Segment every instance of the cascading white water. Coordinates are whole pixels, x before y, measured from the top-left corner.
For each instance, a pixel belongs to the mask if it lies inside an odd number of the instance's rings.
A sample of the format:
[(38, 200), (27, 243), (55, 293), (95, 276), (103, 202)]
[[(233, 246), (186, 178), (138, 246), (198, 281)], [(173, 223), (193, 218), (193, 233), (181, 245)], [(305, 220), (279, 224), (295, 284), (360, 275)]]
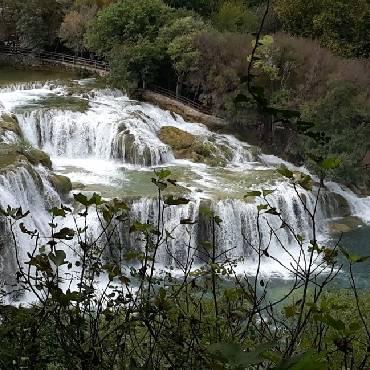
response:
[[(162, 215), (164, 231), (163, 234), (165, 238), (161, 243), (158, 254), (158, 260), (162, 265), (166, 266), (176, 263), (176, 260), (182, 262), (186, 261), (188, 252), (190, 259), (193, 255), (197, 244), (197, 225), (181, 225), (181, 220), (197, 220), (199, 211), (199, 201), (195, 201), (183, 206), (173, 206), (165, 208)], [(157, 225), (159, 208), (158, 200), (143, 198), (133, 202), (131, 209), (131, 218), (137, 220), (142, 223), (151, 223), (155, 226)], [(130, 245), (133, 246), (137, 245), (134, 234), (130, 238)], [(162, 230), (162, 225), (159, 229)]]
[(39, 89), (48, 88), (50, 85), (50, 83), (36, 82), (28, 82), (24, 83), (15, 83), (0, 87), (0, 93), (7, 93), (16, 91), (29, 90)]
[(155, 134), (155, 127), (148, 125), (143, 117), (127, 114), (126, 117), (108, 109), (104, 111), (91, 109), (84, 113), (66, 111), (42, 109), (18, 116), (19, 123), (27, 139), (34, 145), (57, 157), (80, 158), (93, 157), (106, 160), (113, 159), (120, 160), (124, 163), (128, 163), (140, 166), (152, 166), (167, 163), (174, 158), (169, 147), (161, 142)]
[(146, 104), (139, 104), (113, 91), (108, 90), (90, 93), (91, 98), (90, 103), (92, 107), (85, 112), (74, 112), (58, 109), (41, 109), (17, 115), (20, 125), (25, 136), (33, 145), (38, 147), (57, 157), (80, 158), (93, 157), (106, 160), (111, 159), (121, 160), (122, 162), (139, 166), (156, 166), (172, 162), (174, 157), (171, 149), (158, 138), (160, 127), (167, 126), (177, 127), (189, 132), (210, 137), (217, 145), (227, 146), (231, 154), (230, 162), (240, 163), (253, 160), (247, 145), (243, 145), (232, 137), (225, 135), (212, 136), (210, 132), (202, 125), (186, 123), (182, 118)]
[[(61, 199), (48, 180), (45, 172), (41, 169), (38, 171), (30, 166), (26, 165), (12, 168), (3, 173), (0, 173), (0, 207), (6, 211), (8, 207), (17, 208), (21, 207), (24, 213), (28, 211), (31, 213), (22, 220), (26, 228), (31, 231), (38, 230), (42, 239), (50, 236), (50, 228), (48, 225), (51, 220), (51, 217), (47, 210), (55, 206), (60, 206)], [(0, 229), (2, 232), (0, 239), (0, 256), (1, 270), (6, 279), (14, 279), (16, 259), (15, 248), (17, 249), (19, 260), (24, 262), (27, 258), (27, 253), (31, 252), (35, 244), (28, 235), (23, 234), (20, 230), (18, 224), (13, 228), (14, 235), (12, 235), (8, 222), (5, 218), (0, 216)]]
[[(288, 184), (279, 186), (273, 194), (267, 196), (269, 207), (274, 208), (281, 215), (281, 219), (275, 215), (262, 213), (257, 224), (257, 204), (266, 204), (260, 200), (250, 203), (240, 200), (231, 199), (220, 201), (215, 204), (214, 211), (222, 220), (222, 226), (216, 228), (216, 241), (222, 252), (229, 251), (227, 255), (236, 257), (247, 256), (250, 262), (253, 262), (254, 251), (268, 249), (269, 254), (279, 259), (282, 255), (288, 257), (284, 251), (283, 247), (288, 249), (292, 255), (299, 251), (295, 236), (299, 235), (308, 241), (312, 239), (312, 220), (309, 214), (314, 214), (317, 194), (305, 191), (298, 193)], [(324, 193), (319, 196), (318, 205), (315, 214), (317, 225), (316, 236), (320, 239), (325, 239), (327, 222), (333, 217), (340, 215), (338, 204), (334, 196), (329, 193)]]
[[(116, 90), (96, 90), (83, 95), (88, 97), (90, 108), (84, 112), (72, 112), (67, 109), (39, 108), (22, 112), (22, 106), (35, 99), (53, 94), (63, 95), (63, 88), (52, 91), (43, 87), (30, 90), (0, 92), (0, 98), (6, 109), (16, 112), (24, 137), (33, 145), (44, 150), (62, 164), (59, 168), (76, 181), (88, 185), (91, 192), (108, 189), (115, 195), (118, 188), (123, 187), (118, 196), (125, 197), (125, 186), (140, 197), (132, 202), (131, 221), (137, 220), (142, 223), (157, 222), (158, 202), (140, 188), (144, 180), (150, 182), (150, 177), (145, 178), (146, 167), (167, 164), (182, 172), (189, 172), (180, 184), (192, 192), (187, 196), (192, 200), (188, 205), (166, 208), (163, 218), (166, 230), (172, 232), (174, 239), (168, 238), (168, 248), (175, 258), (169, 257), (163, 242), (157, 258), (164, 266), (186, 258), (188, 240), (193, 254), (200, 242), (211, 238), (210, 230), (205, 227), (200, 210), (203, 199), (209, 201), (212, 209), (223, 221), (216, 231), (216, 240), (219, 248), (235, 256), (243, 256), (253, 263), (253, 253), (249, 243), (258, 243), (258, 234), (256, 220), (258, 201), (247, 204), (229, 182), (226, 189), (226, 180), (231, 173), (236, 179), (235, 188), (240, 189), (246, 181), (242, 176), (248, 176), (248, 189), (275, 188), (275, 192), (268, 196), (271, 206), (276, 208), (296, 232), (309, 239), (310, 220), (302, 203), (292, 188), (281, 179), (270, 179), (266, 174), (274, 168), (273, 159), (266, 156), (258, 163), (250, 147), (231, 136), (211, 133), (206, 127), (200, 124), (186, 122), (180, 117), (150, 105), (132, 101)], [(158, 138), (159, 130), (165, 126), (172, 126), (227, 148), (227, 166), (229, 173), (225, 173), (225, 184), (220, 170), (203, 165), (195, 165), (188, 161), (184, 163), (175, 160), (171, 149)], [(327, 219), (338, 215), (339, 209), (336, 198), (324, 191), (318, 204), (317, 215), (318, 224), (324, 225), (319, 231), (324, 238), (326, 233), (325, 224)], [(267, 245), (270, 229), (265, 220), (269, 221), (283, 243), (294, 249), (296, 243), (274, 216), (264, 216), (260, 226), (263, 243)], [(127, 230), (119, 235), (121, 245), (131, 248), (140, 246), (134, 235), (128, 235)], [(330, 190), (344, 197), (354, 207), (358, 198), (341, 189), (331, 186)], [(314, 208), (315, 195), (303, 191), (301, 196), (309, 210)], [(37, 214), (45, 214), (46, 205), (40, 201), (46, 194), (41, 192), (33, 210)], [(90, 220), (91, 235), (98, 235), (101, 225), (97, 220)], [(280, 258), (279, 243), (275, 237), (269, 251)], [(123, 170), (116, 162), (136, 165), (135, 173)], [(193, 225), (179, 225), (182, 219), (189, 219), (199, 222)], [(23, 192), (36, 193), (34, 188), (26, 182)], [(32, 199), (23, 198), (19, 194), (21, 205), (32, 204)], [(9, 201), (8, 197), (1, 196), (1, 205)], [(103, 167), (105, 171), (95, 172), (93, 167)], [(17, 189), (13, 195), (13, 202), (18, 198)], [(271, 268), (279, 271), (279, 265)]]

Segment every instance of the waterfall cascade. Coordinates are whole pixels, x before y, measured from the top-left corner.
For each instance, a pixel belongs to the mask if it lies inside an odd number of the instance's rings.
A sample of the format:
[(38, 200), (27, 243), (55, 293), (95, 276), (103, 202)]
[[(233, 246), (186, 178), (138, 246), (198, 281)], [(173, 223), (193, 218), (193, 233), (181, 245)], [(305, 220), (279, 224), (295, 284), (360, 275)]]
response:
[[(218, 247), (234, 257), (242, 256), (253, 263), (253, 245), (261, 242), (279, 257), (281, 244), (295, 248), (295, 240), (276, 216), (264, 215), (257, 229), (257, 211), (258, 199), (245, 202), (242, 194), (251, 189), (274, 189), (273, 193), (268, 196), (269, 204), (281, 213), (283, 219), (298, 233), (309, 240), (311, 221), (307, 214), (307, 209), (315, 209), (315, 194), (303, 190), (298, 193), (280, 177), (274, 175), (274, 165), (268, 165), (254, 154), (251, 147), (231, 136), (211, 133), (204, 125), (186, 122), (180, 117), (150, 105), (132, 101), (117, 91), (97, 90), (83, 95), (90, 102), (87, 110), (79, 112), (61, 108), (39, 107), (30, 108), (29, 101), (36, 101), (54, 94), (62, 99), (67, 97), (66, 88), (51, 89), (43, 84), (26, 84), (0, 90), (0, 101), (8, 111), (15, 112), (24, 138), (32, 145), (47, 152), (52, 158), (57, 172), (68, 176), (87, 192), (100, 192), (106, 197), (135, 197), (131, 202), (131, 219), (144, 223), (157, 221), (158, 200), (148, 189), (154, 166), (166, 165), (179, 180), (180, 190), (191, 200), (189, 204), (165, 209), (163, 219), (165, 227), (173, 236), (164, 242), (158, 258), (164, 266), (185, 259), (189, 246), (195, 256), (201, 242), (211, 238), (209, 227), (203, 217), (201, 210), (206, 203), (223, 222), (216, 229), (216, 242)], [(46, 229), (50, 220), (47, 209), (62, 202), (48, 181), (43, 169), (35, 169), (28, 166), (10, 170), (0, 175), (0, 206), (22, 206), (24, 210), (31, 210), (30, 228)], [(225, 168), (214, 168), (205, 164), (176, 159), (174, 150), (160, 139), (159, 132), (163, 126), (175, 127), (212, 144), (211, 148), (226, 148)], [(317, 218), (321, 226), (319, 231), (323, 240), (327, 235), (326, 222), (334, 217), (341, 216), (342, 206), (337, 197), (345, 198), (354, 213), (358, 213), (358, 198), (335, 184), (330, 184), (329, 191), (323, 191), (318, 203)], [(140, 245), (134, 235), (129, 235), (127, 231), (120, 230), (119, 237), (121, 245), (134, 248)], [(11, 142), (17, 139), (8, 132), (2, 142)], [(195, 225), (179, 225), (183, 219), (195, 220)], [(270, 239), (272, 229), (277, 233)], [(21, 244), (27, 251), (27, 246), (21, 240)], [(91, 228), (100, 226), (92, 222)]]

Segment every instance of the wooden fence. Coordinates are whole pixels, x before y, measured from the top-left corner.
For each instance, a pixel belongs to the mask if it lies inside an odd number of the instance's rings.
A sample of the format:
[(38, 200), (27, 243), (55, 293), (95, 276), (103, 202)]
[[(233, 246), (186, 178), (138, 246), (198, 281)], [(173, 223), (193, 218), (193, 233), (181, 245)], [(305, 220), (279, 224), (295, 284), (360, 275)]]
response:
[[(84, 58), (66, 54), (41, 51), (41, 52), (33, 50), (4, 45), (0, 45), (0, 53), (4, 54), (32, 56), (32, 57), (37, 58), (44, 62), (50, 63), (54, 63), (81, 68), (98, 73), (108, 73), (110, 69), (107, 62)], [(153, 92), (168, 97), (205, 114), (210, 115), (213, 113), (208, 108), (199, 102), (197, 102), (182, 96), (178, 96), (172, 91), (156, 85), (150, 85), (147, 89)]]
[(21, 48), (8, 46), (0, 46), (0, 53), (6, 54), (17, 55), (28, 55), (33, 57), (38, 58), (42, 61), (53, 63), (57, 63), (67, 65), (74, 67), (84, 68), (91, 71), (98, 72), (109, 72), (109, 64), (105, 62), (92, 59), (89, 59), (66, 54), (49, 52), (44, 51), (40, 52), (28, 49)]
[(149, 87), (148, 85), (148, 90), (170, 98), (205, 114), (210, 115), (212, 114), (211, 110), (207, 107), (199, 102), (195, 101), (192, 100), (182, 96), (178, 96), (172, 91), (161, 87), (156, 85), (150, 85)]

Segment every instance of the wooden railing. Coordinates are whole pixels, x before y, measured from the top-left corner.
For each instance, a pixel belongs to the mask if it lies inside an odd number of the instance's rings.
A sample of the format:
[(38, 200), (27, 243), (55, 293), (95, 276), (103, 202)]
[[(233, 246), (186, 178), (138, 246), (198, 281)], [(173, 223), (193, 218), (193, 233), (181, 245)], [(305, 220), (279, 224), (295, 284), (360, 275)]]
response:
[(211, 110), (207, 107), (199, 102), (194, 101), (185, 97), (176, 95), (173, 91), (166, 89), (156, 85), (148, 85), (148, 90), (152, 91), (159, 94), (170, 98), (176, 100), (185, 105), (195, 109), (205, 114), (210, 115), (212, 114)]
[[(66, 54), (49, 52), (44, 51), (40, 52), (33, 50), (3, 45), (0, 45), (0, 53), (16, 55), (29, 55), (38, 58), (42, 61), (47, 62), (65, 64), (72, 66), (84, 68), (91, 71), (98, 72), (104, 71), (105, 72), (109, 72), (109, 65), (107, 62), (84, 58)], [(178, 96), (172, 91), (156, 85), (148, 85), (148, 90), (170, 98), (210, 116), (212, 114), (211, 110), (199, 102), (197, 102), (182, 96)]]
[(59, 63), (63, 64), (67, 64), (73, 66), (81, 67), (87, 69), (97, 71), (109, 71), (109, 64), (105, 62), (92, 59), (89, 59), (66, 54), (49, 52), (41, 51), (43, 52), (38, 52), (33, 50), (15, 47), (1, 45), (0, 48), (0, 53), (3, 53), (15, 55), (29, 55), (41, 59), (42, 61)]

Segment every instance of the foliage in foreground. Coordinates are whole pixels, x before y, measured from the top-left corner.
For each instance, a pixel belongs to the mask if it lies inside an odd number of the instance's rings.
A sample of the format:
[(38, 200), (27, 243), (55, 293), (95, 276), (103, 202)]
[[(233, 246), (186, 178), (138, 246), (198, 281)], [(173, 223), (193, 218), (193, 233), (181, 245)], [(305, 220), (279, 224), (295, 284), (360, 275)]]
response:
[[(26, 228), (23, 222), (29, 215), (20, 209), (1, 210), (2, 215), (7, 218), (14, 240), (8, 245), (14, 249), (18, 270), (13, 291), (3, 291), (3, 298), (26, 293), (36, 302), (30, 307), (0, 306), (0, 362), (3, 369), (276, 369), (365, 369), (368, 365), (368, 350), (370, 342), (367, 297), (359, 293), (352, 270), (352, 266), (369, 258), (352, 255), (338, 243), (331, 247), (320, 245), (317, 239), (316, 210), (308, 207), (302, 191), (314, 191), (319, 202), (321, 187), (312, 190), (312, 179), (283, 167), (278, 171), (291, 182), (311, 220), (310, 241), (296, 233), (277, 209), (270, 206), (269, 199), (274, 190), (248, 191), (246, 199), (257, 197), (259, 201), (256, 209), (258, 240), (246, 240), (257, 263), (255, 275), (239, 275), (234, 268), (243, 260), (217, 245), (216, 233), (223, 221), (210, 210), (202, 210), (208, 220), (211, 237), (199, 246), (193, 247), (186, 230), (193, 227), (196, 220), (183, 219), (178, 227), (184, 229), (183, 247), (185, 256), (180, 259), (172, 253), (170, 245), (174, 233), (161, 221), (167, 209), (187, 204), (190, 200), (167, 195), (167, 189), (177, 184), (168, 170), (158, 170), (152, 180), (158, 191), (158, 212), (153, 223), (129, 222), (129, 205), (119, 200), (105, 201), (95, 193), (90, 199), (81, 193), (74, 196), (79, 212), (76, 216), (68, 206), (51, 209), (50, 236)], [(293, 280), (288, 290), (274, 299), (270, 282), (261, 275), (260, 268), (270, 258), (288, 270)], [(286, 245), (281, 244), (281, 258), (276, 259), (269, 250), (272, 239), (278, 236), (282, 227), (290, 234), (300, 252), (294, 257)], [(350, 266), (350, 292), (339, 294), (328, 290), (342, 267), (341, 254)], [(30, 248), (26, 262), (20, 260), (16, 234), (18, 229), (30, 237)], [(167, 251), (172, 267), (160, 273), (160, 266), (155, 263), (162, 250)], [(137, 248), (129, 250), (120, 242), (123, 227), (136, 241)], [(94, 236), (89, 227), (92, 215), (100, 220), (101, 232)], [(270, 225), (270, 238), (263, 238), (258, 227), (264, 221)], [(75, 228), (62, 226), (67, 217), (74, 220)], [(326, 161), (323, 169), (335, 168), (337, 161)], [(275, 218), (281, 221), (281, 228), (273, 227), (270, 221)]]

